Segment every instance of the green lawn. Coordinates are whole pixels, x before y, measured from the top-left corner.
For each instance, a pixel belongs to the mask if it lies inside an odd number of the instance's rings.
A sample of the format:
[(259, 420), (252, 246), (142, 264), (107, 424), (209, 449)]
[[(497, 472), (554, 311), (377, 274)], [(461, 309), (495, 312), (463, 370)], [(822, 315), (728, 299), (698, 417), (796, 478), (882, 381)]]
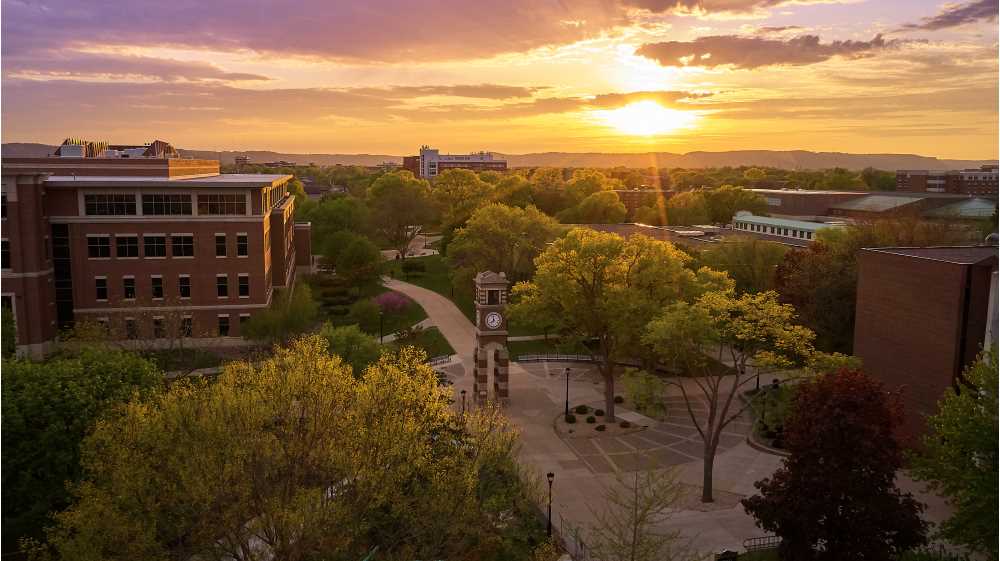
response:
[(429, 358), (445, 355), (452, 355), (455, 351), (441, 333), (435, 326), (424, 330), (413, 340), (402, 343), (395, 341), (388, 344), (396, 349), (400, 348), (403, 344), (417, 347), (423, 349), (427, 354)]
[(551, 339), (547, 340), (515, 341), (508, 341), (508, 349), (511, 357), (516, 357), (520, 355), (533, 354), (589, 354), (589, 351), (581, 345), (573, 345), (561, 344), (556, 340)]

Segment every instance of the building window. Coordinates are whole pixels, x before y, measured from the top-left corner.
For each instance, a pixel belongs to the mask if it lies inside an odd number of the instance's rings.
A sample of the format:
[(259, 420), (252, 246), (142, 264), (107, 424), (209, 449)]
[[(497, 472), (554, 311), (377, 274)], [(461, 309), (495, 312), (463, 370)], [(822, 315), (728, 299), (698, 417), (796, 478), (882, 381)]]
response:
[(139, 244), (137, 236), (115, 236), (116, 248), (116, 254), (118, 258), (137, 258), (139, 255)]
[(194, 257), (193, 236), (185, 235), (175, 235), (171, 237), (172, 253), (173, 257)]
[(110, 258), (111, 253), (110, 248), (110, 236), (87, 236), (88, 254), (88, 258)]
[(186, 299), (191, 297), (191, 281), (190, 277), (186, 275), (181, 275), (178, 279), (179, 296)]
[(237, 256), (242, 257), (248, 256), (248, 234), (237, 234)]
[(229, 336), (229, 316), (223, 315), (218, 317), (218, 336), (223, 337)]
[(151, 276), (151, 293), (153, 299), (163, 299), (164, 295), (163, 278), (160, 276)]
[(144, 253), (145, 257), (166, 257), (166, 236), (143, 236), (144, 246)]
[(247, 322), (250, 318), (250, 314), (240, 314), (239, 317), (240, 330), (242, 334), (243, 327)]
[(85, 215), (94, 216), (117, 216), (136, 215), (136, 200), (134, 194), (89, 194), (84, 196)]
[(500, 290), (487, 290), (487, 305), (500, 305)]
[(217, 275), (217, 297), (222, 298), (228, 297), (228, 277), (225, 275)]
[(160, 317), (153, 317), (153, 337), (157, 339), (161, 339), (165, 337), (164, 318)]
[(198, 195), (198, 211), (199, 215), (246, 215), (246, 197), (241, 193), (239, 194), (206, 194)]
[(0, 219), (7, 219), (7, 197), (5, 193), (0, 196)]
[(250, 295), (249, 276), (245, 274), (241, 274), (238, 278), (238, 293), (239, 297), (249, 297)]
[(216, 234), (215, 238), (216, 256), (219, 257), (226, 257), (227, 253), (227, 238), (225, 234)]
[(181, 337), (193, 337), (193, 322), (192, 317), (186, 316), (181, 319), (180, 332)]
[(135, 281), (134, 277), (124, 277), (123, 280), (123, 294), (125, 299), (136, 299), (136, 288)]
[(125, 324), (126, 338), (131, 339), (138, 339), (138, 329), (136, 321), (134, 318), (125, 318)]
[(192, 204), (190, 195), (178, 194), (153, 194), (149, 195), (142, 195), (143, 215), (192, 215)]
[(108, 288), (107, 281), (106, 277), (95, 277), (95, 292), (96, 300), (101, 301), (107, 301), (108, 297)]
[(0, 241), (0, 268), (5, 269), (11, 269), (11, 263), (10, 244), (9, 240), (4, 239)]

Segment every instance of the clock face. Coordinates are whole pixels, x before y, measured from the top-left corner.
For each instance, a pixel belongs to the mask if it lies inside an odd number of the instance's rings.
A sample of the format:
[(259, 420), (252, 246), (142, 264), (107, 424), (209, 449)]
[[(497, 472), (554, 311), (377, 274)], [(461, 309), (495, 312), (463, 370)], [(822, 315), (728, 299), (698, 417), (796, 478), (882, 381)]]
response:
[(485, 319), (485, 323), (488, 328), (493, 329), (497, 329), (501, 326), (502, 322), (502, 317), (499, 313), (495, 312), (491, 312), (486, 315)]

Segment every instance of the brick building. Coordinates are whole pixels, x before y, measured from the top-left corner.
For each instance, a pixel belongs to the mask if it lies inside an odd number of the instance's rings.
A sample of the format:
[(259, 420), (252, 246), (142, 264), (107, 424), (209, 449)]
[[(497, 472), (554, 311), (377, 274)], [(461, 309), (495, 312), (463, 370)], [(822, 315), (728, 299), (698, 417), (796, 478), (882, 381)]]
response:
[(955, 384), (965, 367), (974, 360), (987, 339), (991, 291), (995, 291), (998, 251), (996, 246), (893, 248), (863, 249), (858, 254), (859, 271), (857, 291), (854, 354), (862, 360), (865, 371), (883, 381), (889, 389), (903, 389), (906, 416), (900, 435), (912, 445), (924, 430), (926, 416), (933, 414), (946, 388)]
[(674, 195), (674, 191), (668, 190), (646, 189), (624, 189), (622, 190), (613, 190), (618, 196), (620, 200), (625, 206), (629, 216), (632, 216), (638, 207), (647, 206), (651, 206), (655, 208), (665, 205), (667, 200)]
[(750, 189), (750, 191), (763, 197), (768, 205), (767, 213), (773, 216), (796, 217), (817, 217), (827, 215), (831, 206), (864, 197), (869, 194), (864, 192), (788, 189)]
[(84, 319), (95, 321), (128, 338), (155, 339), (173, 336), (165, 331), (176, 328), (185, 336), (239, 336), (241, 323), (270, 305), (275, 287), (291, 286), (297, 267), (310, 265), (309, 224), (293, 224), (294, 199), (285, 192), (290, 175), (219, 174), (219, 161), (162, 157), (80, 156), (68, 149), (72, 156), (2, 159), (3, 250), (2, 255), (3, 305), (13, 310), (17, 325), (19, 350), (36, 355), (46, 352), (61, 329)]
[(952, 170), (897, 170), (897, 191), (912, 192), (922, 192), (982, 195), (998, 195), (998, 165), (985, 165), (978, 169)]
[(468, 154), (440, 154), (439, 150), (423, 145), (418, 156), (404, 156), (402, 168), (411, 171), (417, 178), (431, 179), (448, 169), (467, 169), (478, 172), (483, 171), (507, 171), (507, 160), (495, 159), (492, 153), (484, 151)]

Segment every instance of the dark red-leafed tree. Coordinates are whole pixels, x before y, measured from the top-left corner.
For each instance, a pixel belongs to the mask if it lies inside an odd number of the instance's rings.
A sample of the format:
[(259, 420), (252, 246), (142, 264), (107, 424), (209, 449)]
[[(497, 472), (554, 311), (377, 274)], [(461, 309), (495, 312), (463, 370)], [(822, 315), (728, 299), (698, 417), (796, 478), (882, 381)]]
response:
[(861, 372), (844, 370), (822, 376), (801, 386), (785, 430), (786, 444), (791, 455), (773, 476), (754, 484), (761, 494), (742, 500), (745, 510), (756, 519), (760, 527), (782, 537), (781, 559), (798, 561), (888, 561), (900, 553), (926, 543), (927, 524), (920, 517), (924, 507), (908, 493), (902, 493), (893, 482), (904, 456), (892, 432), (901, 421), (902, 406), (898, 395), (888, 393), (878, 381)]

